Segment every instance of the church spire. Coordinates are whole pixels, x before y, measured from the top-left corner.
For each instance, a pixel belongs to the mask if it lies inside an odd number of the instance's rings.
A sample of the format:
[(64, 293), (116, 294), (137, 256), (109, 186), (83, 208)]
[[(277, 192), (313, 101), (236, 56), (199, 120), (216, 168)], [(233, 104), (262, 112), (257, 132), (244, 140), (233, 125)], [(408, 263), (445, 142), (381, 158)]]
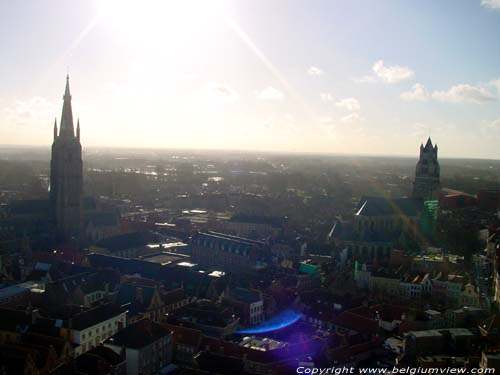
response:
[(57, 131), (57, 118), (55, 118), (54, 125), (54, 131), (53, 129), (54, 135), (54, 141), (56, 140), (58, 132)]
[(80, 141), (80, 126), (79, 117), (77, 120), (77, 125), (76, 136), (78, 141)]
[(59, 135), (62, 137), (75, 137), (74, 130), (73, 119), (71, 103), (71, 97), (69, 85), (69, 74), (66, 78), (66, 82), (65, 93), (63, 99), (64, 100), (62, 113), (60, 125), (60, 131)]

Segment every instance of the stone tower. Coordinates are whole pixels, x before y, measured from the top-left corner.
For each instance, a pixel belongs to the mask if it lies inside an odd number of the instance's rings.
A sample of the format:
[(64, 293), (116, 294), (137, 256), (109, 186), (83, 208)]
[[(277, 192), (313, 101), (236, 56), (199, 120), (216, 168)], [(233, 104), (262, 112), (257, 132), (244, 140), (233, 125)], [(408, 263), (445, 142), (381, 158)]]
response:
[(430, 136), (425, 145), (421, 144), (420, 149), (420, 157), (416, 166), (415, 179), (413, 187), (413, 197), (416, 198), (426, 200), (437, 200), (440, 188), (440, 168), (438, 160), (438, 145), (433, 146)]
[(83, 169), (82, 158), (82, 150), (80, 142), (80, 125), (78, 120), (76, 134), (74, 130), (73, 117), (71, 103), (71, 97), (69, 85), (69, 76), (67, 76), (62, 113), (58, 134), (57, 120), (54, 125), (54, 138), (52, 146), (52, 151), (50, 181), (50, 202), (51, 212), (55, 225), (58, 239), (62, 241), (78, 241), (80, 235), (82, 220)]

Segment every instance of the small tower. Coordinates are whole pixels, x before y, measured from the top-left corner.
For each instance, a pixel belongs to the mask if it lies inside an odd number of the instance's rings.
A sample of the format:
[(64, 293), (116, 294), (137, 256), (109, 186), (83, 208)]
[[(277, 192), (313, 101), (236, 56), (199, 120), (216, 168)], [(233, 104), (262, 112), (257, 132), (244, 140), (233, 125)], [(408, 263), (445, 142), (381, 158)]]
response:
[(420, 149), (420, 156), (416, 166), (415, 177), (412, 197), (424, 200), (437, 200), (440, 188), (440, 168), (438, 160), (438, 145), (433, 146), (430, 136), (425, 145), (421, 144)]
[(79, 240), (80, 236), (82, 217), (83, 177), (82, 150), (80, 142), (80, 128), (78, 123), (76, 135), (74, 130), (69, 83), (69, 76), (67, 76), (62, 112), (58, 134), (57, 124), (54, 124), (54, 141), (52, 147), (52, 151), (50, 181), (50, 201), (51, 213), (55, 226), (58, 239), (64, 242)]

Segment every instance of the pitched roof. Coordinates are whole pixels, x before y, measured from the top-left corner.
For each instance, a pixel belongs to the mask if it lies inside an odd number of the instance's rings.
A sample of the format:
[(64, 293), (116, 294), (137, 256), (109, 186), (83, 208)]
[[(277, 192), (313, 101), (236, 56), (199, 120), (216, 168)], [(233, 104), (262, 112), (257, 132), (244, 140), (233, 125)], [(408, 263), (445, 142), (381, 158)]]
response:
[(107, 340), (106, 339), (105, 344), (122, 347), (137, 349), (143, 348), (169, 335), (170, 331), (163, 326), (147, 319), (143, 319), (129, 325)]
[(244, 302), (249, 304), (257, 302), (262, 300), (261, 294), (257, 291), (238, 287), (231, 290), (230, 295), (233, 298), (239, 301)]
[(417, 216), (422, 207), (422, 202), (418, 200), (409, 198), (402, 198), (390, 199), (382, 197), (363, 197), (359, 202), (356, 215), (361, 216), (380, 216), (397, 215), (413, 217)]
[(126, 311), (116, 304), (108, 303), (87, 310), (77, 315), (72, 318), (72, 328), (78, 330), (82, 330), (95, 325), (101, 322), (108, 320), (121, 314)]
[(173, 333), (173, 337), (174, 343), (179, 344), (196, 347), (197, 348), (201, 344), (203, 336), (202, 332), (199, 330), (178, 325), (169, 324), (164, 322), (163, 326), (167, 329)]
[(338, 325), (345, 328), (358, 332), (369, 333), (375, 333), (379, 330), (378, 321), (375, 319), (370, 317), (364, 316), (365, 310), (361, 310), (358, 314), (355, 309), (344, 311), (344, 312), (334, 318), (334, 324)]
[(230, 218), (229, 222), (238, 222), (258, 224), (266, 224), (271, 226), (277, 228), (281, 227), (287, 223), (287, 217), (272, 216), (254, 215), (247, 214), (241, 213), (237, 213)]
[(117, 353), (111, 349), (102, 345), (97, 345), (99, 346), (94, 347), (89, 351), (86, 353), (90, 353), (96, 355), (105, 360), (112, 365), (115, 366), (123, 362), (124, 358)]
[(500, 314), (496, 314), (488, 318), (480, 324), (480, 327), (484, 330), (489, 334), (497, 335), (500, 336)]
[[(117, 303), (123, 305), (127, 303), (131, 303), (138, 302), (143, 308), (147, 308), (150, 304), (155, 292), (156, 288), (153, 286), (131, 283), (125, 283), (120, 286), (117, 298)], [(138, 296), (141, 295), (142, 301), (138, 301)]]

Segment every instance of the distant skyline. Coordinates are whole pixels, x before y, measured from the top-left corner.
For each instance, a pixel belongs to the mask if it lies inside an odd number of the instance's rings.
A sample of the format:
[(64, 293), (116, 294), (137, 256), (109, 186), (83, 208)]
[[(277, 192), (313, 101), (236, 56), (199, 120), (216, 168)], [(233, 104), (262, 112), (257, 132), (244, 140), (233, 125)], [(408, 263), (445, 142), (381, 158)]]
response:
[(45, 0), (12, 2), (0, 0), (0, 74), (0, 145), (51, 145), (54, 119), (60, 120), (66, 75), (69, 71), (74, 117), (80, 118), (83, 146), (175, 148), (386, 155), (416, 155), (420, 144), (430, 135), (443, 157), (500, 158), (500, 0), (385, 1), (275, 0), (215, 1), (111, 0)]

